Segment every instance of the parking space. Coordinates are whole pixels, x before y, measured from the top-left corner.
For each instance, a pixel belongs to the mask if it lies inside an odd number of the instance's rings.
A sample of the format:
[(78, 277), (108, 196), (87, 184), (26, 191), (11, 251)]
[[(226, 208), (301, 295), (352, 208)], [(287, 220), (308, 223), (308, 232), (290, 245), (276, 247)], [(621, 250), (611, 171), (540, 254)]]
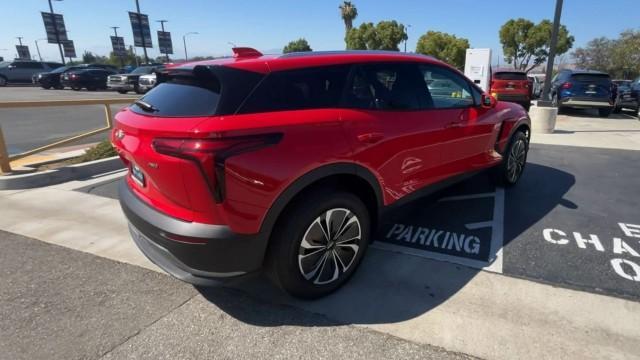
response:
[[(640, 169), (637, 165), (638, 151), (532, 144), (530, 150), (527, 167), (521, 181), (516, 187), (505, 189), (493, 185), (488, 174), (483, 173), (433, 195), (395, 209), (384, 218), (374, 246), (382, 250), (455, 263), (475, 268), (562, 286), (627, 298), (640, 299), (640, 209), (637, 196), (640, 192)], [(78, 189), (84, 192), (117, 199), (117, 181), (110, 180)]]

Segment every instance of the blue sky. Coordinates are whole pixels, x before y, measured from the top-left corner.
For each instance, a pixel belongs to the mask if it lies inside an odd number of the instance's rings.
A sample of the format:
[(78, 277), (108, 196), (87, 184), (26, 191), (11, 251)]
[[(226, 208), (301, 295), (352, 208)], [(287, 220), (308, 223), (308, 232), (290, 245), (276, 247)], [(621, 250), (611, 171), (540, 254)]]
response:
[[(148, 51), (150, 56), (158, 56), (156, 32), (160, 26), (155, 20), (167, 19), (166, 29), (172, 32), (175, 56), (182, 56), (182, 34), (196, 30), (199, 34), (188, 37), (189, 55), (221, 55), (230, 53), (230, 42), (267, 51), (281, 49), (288, 41), (305, 36), (314, 50), (334, 50), (343, 48), (344, 27), (339, 15), (338, 5), (342, 2), (331, 0), (156, 0), (140, 0), (141, 11), (149, 15), (155, 48)], [(466, 0), (433, 1), (425, 0), (354, 0), (360, 14), (355, 21), (356, 26), (363, 22), (394, 19), (405, 24), (410, 24), (408, 50), (412, 51), (419, 36), (429, 30), (445, 31), (469, 39), (472, 47), (488, 47), (493, 49), (495, 60), (501, 52), (498, 36), (499, 27), (510, 18), (524, 17), (536, 22), (545, 18), (552, 19), (555, 0), (522, 1), (518, 0), (494, 0), (488, 1)], [(119, 34), (124, 36), (127, 46), (133, 42), (127, 11), (135, 10), (135, 0), (65, 0), (54, 2), (54, 10), (64, 16), (70, 39), (74, 40), (78, 55), (86, 50), (105, 55), (110, 51), (109, 36), (113, 33), (109, 26), (120, 26)], [(591, 39), (600, 36), (614, 37), (623, 30), (638, 27), (639, 20), (637, 0), (565, 0), (562, 22), (576, 38), (575, 46), (581, 46)], [(36, 54), (34, 40), (46, 37), (40, 11), (48, 11), (47, 0), (22, 0), (3, 3), (3, 16), (0, 22), (0, 50), (0, 56), (11, 59), (15, 53), (16, 36), (23, 36), (25, 44), (29, 45), (32, 55)], [(57, 49), (54, 45), (39, 41), (42, 57), (51, 60), (59, 60)]]

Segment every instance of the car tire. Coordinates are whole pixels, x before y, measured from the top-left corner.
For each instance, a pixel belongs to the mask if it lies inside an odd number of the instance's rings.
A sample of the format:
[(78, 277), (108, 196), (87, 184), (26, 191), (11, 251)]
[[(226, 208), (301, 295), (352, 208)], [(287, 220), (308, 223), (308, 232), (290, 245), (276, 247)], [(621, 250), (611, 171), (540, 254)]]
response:
[(52, 87), (57, 90), (61, 90), (64, 89), (64, 86), (60, 85), (56, 85)]
[(70, 88), (75, 91), (80, 91), (81, 89), (81, 87), (73, 86)]
[(273, 234), (267, 260), (267, 268), (269, 276), (275, 284), (291, 295), (299, 298), (313, 299), (325, 296), (340, 288), (355, 271), (362, 259), (370, 241), (370, 214), (362, 200), (352, 193), (327, 187), (322, 187), (298, 197), (280, 217)]
[(125, 94), (129, 91), (125, 90), (117, 90), (118, 93), (123, 94)]
[(4, 76), (0, 76), (0, 87), (3, 87), (7, 85), (8, 81)]
[(144, 92), (136, 85), (134, 88), (134, 92), (137, 94), (143, 94)]
[(40, 86), (44, 89), (47, 90), (51, 89), (51, 86), (47, 85), (42, 85), (44, 86)]
[(614, 107), (612, 111), (612, 112), (618, 114), (616, 113), (621, 113), (622, 109), (621, 107)]
[(525, 167), (529, 148), (529, 141), (525, 133), (521, 131), (517, 131), (512, 137), (503, 155), (503, 161), (493, 171), (493, 177), (496, 185), (508, 187), (513, 186), (518, 182), (521, 177)]
[(609, 117), (612, 112), (613, 109), (611, 108), (599, 108), (598, 111), (600, 117), (604, 117), (605, 118)]

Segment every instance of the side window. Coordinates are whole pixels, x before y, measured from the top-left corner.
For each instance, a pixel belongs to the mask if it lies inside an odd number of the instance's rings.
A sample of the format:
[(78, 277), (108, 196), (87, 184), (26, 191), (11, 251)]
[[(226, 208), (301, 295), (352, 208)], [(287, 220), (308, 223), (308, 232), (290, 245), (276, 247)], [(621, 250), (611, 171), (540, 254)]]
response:
[(295, 70), (280, 71), (269, 74), (242, 106), (238, 113), (248, 113), (310, 109), (338, 107), (349, 69), (348, 65), (341, 65)]
[(18, 62), (14, 63), (15, 67), (21, 69), (42, 69), (43, 67), (41, 63), (37, 62)]
[(427, 91), (426, 84), (421, 79), (417, 67), (412, 64), (390, 64), (369, 64), (357, 66), (354, 70), (352, 78), (346, 90), (344, 105), (350, 108), (388, 110), (418, 110), (428, 106)]
[(473, 106), (479, 101), (479, 95), (477, 91), (470, 86), (468, 82), (464, 80), (461, 76), (448, 69), (442, 67), (431, 65), (420, 65), (420, 69), (425, 82), (427, 83), (428, 91), (433, 102), (433, 108), (439, 109), (450, 108), (468, 107)]

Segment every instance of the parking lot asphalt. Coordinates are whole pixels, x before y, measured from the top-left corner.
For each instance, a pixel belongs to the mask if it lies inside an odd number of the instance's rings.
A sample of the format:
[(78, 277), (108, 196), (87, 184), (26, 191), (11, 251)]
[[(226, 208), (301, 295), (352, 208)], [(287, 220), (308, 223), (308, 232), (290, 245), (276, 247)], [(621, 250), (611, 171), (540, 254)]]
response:
[[(501, 189), (494, 186), (487, 175), (483, 173), (434, 195), (398, 208), (385, 218), (376, 239), (382, 248), (450, 262), (561, 286), (632, 299), (640, 300), (640, 207), (637, 196), (640, 192), (640, 182), (632, 180), (640, 178), (640, 166), (629, 166), (637, 163), (640, 153), (636, 151), (532, 144), (530, 149), (527, 166), (521, 182), (513, 188)], [(117, 199), (117, 180), (111, 180), (78, 189), (91, 194)]]
[[(0, 231), (0, 290), (0, 358), (16, 360), (23, 359), (199, 359), (211, 358), (252, 359), (258, 358), (285, 359), (299, 358), (316, 359), (348, 356), (353, 359), (467, 359), (471, 357), (426, 345), (420, 345), (366, 329), (337, 323), (322, 316), (288, 306), (265, 303), (237, 291), (220, 287), (207, 289), (200, 293), (190, 286), (163, 274), (2, 231)], [(241, 321), (227, 314), (240, 312), (248, 321)], [(268, 326), (256, 326), (251, 323), (260, 323)]]
[[(100, 105), (91, 106), (56, 107), (0, 109), (0, 120), (6, 140), (9, 153), (14, 154), (48, 144), (72, 135), (104, 126), (104, 107)], [(132, 93), (124, 95), (111, 91), (74, 91), (69, 89), (61, 90), (46, 90), (39, 87), (25, 86), (11, 86), (0, 88), (0, 101), (68, 100), (73, 99), (94, 99), (131, 97), (136, 95)], [(107, 138), (107, 133), (96, 135), (79, 141), (75, 144), (87, 144), (97, 142)], [(124, 104), (110, 106), (114, 115)]]

